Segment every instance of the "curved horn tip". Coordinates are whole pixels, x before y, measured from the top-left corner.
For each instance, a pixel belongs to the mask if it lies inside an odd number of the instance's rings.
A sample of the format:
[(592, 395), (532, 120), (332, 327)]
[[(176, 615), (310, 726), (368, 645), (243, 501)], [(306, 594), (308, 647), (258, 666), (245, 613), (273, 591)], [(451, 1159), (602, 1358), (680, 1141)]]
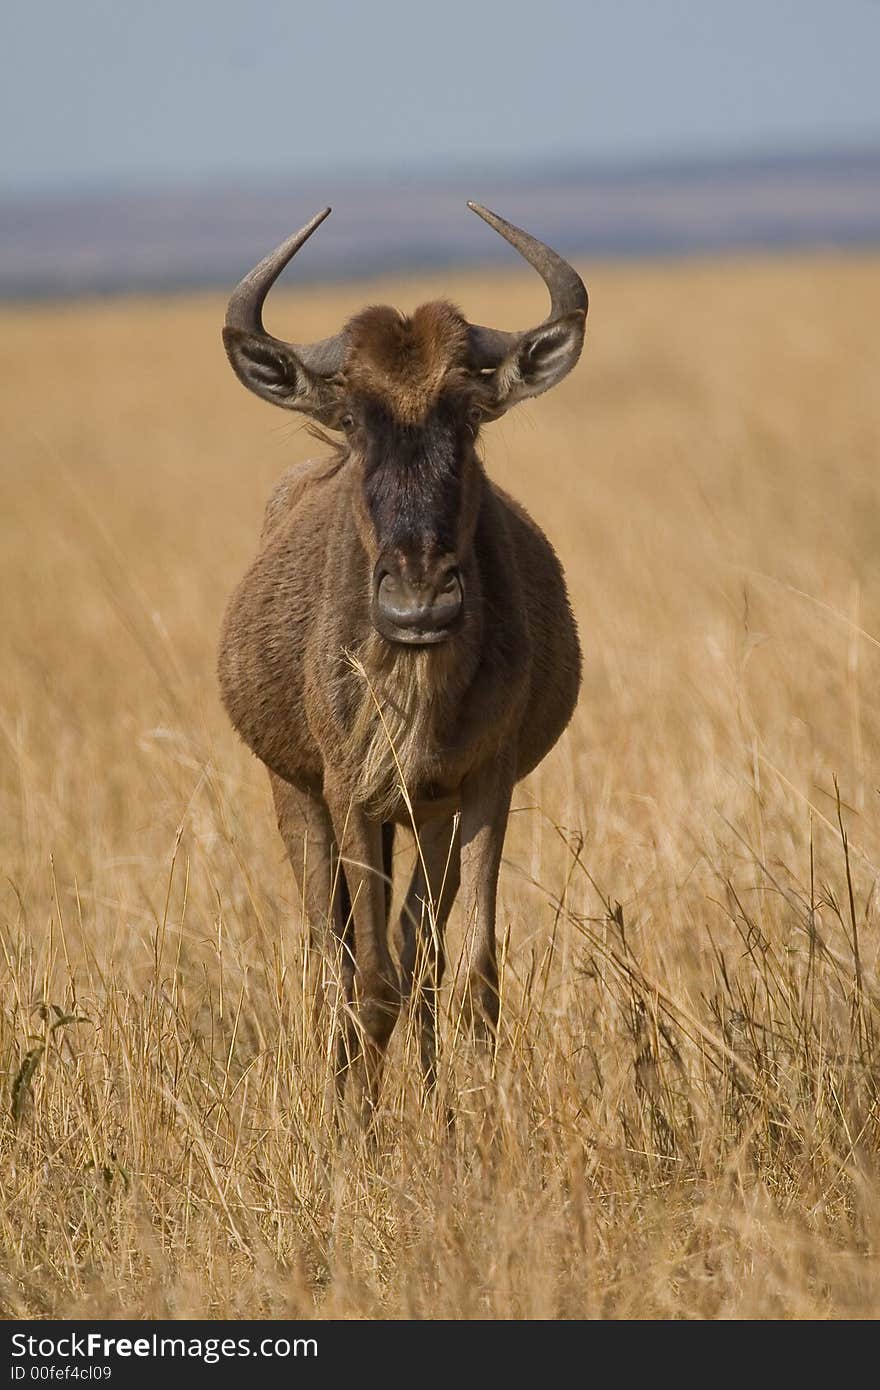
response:
[(472, 200), (468, 200), (466, 204), (468, 208), (490, 224), (494, 222), (504, 220), (484, 206)]
[(330, 215), (332, 208), (327, 206), (313, 217), (302, 230), (305, 234), (309, 235)]
[(302, 227), (288, 238), (272, 255), (278, 254), (283, 247), (288, 247), (297, 242), (296, 250), (300, 249), (329, 215), (332, 209), (328, 206), (316, 214)]

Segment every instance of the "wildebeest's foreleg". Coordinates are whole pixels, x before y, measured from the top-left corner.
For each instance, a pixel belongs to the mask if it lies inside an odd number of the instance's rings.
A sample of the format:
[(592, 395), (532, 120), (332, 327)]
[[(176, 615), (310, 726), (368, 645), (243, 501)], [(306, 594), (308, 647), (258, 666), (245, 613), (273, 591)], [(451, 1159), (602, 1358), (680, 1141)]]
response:
[(353, 1013), (348, 1034), (348, 1065), (357, 1064), (369, 1105), (374, 1106), (377, 1099), (384, 1056), (400, 1008), (400, 988), (387, 940), (387, 906), (384, 864), (382, 823), (351, 802), (346, 792), (325, 781), (324, 793), (332, 821), (351, 900), (351, 917), (354, 927), (354, 972), (352, 1006)]
[(423, 823), (418, 832), (417, 859), (400, 920), (402, 993), (406, 999), (414, 992), (418, 1011), (422, 1070), (426, 1088), (430, 1090), (436, 1081), (436, 1025), (437, 995), (444, 973), (444, 936), (447, 919), (459, 886), (460, 874), (460, 848), (456, 825), (452, 818), (440, 818)]
[(340, 978), (351, 978), (352, 966), (349, 953), (340, 951), (345, 923), (341, 877), (331, 819), (322, 799), (271, 774), (270, 779), (279, 827), (300, 893), (312, 946), (319, 951), (327, 968)]
[(502, 753), (497, 761), (489, 763), (468, 776), (462, 786), (461, 833), (461, 890), (464, 919), (464, 941), (462, 966), (463, 1010), (478, 1036), (488, 1039), (494, 1035), (498, 1020), (499, 1004), (495, 927), (497, 883), (514, 779), (512, 760)]

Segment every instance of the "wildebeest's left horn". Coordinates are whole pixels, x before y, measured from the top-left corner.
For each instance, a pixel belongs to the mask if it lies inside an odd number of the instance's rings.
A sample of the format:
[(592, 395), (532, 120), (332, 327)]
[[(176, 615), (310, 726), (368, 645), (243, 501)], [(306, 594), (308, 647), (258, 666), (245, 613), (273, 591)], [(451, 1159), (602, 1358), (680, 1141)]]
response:
[[(541, 276), (550, 292), (551, 310), (544, 322), (548, 324), (577, 313), (586, 317), (588, 306), (588, 294), (583, 282), (572, 266), (548, 246), (477, 203), (469, 201), (468, 206), (514, 247)], [(477, 365), (482, 368), (496, 367), (514, 350), (524, 334), (471, 325), (472, 348)]]
[[(227, 328), (236, 329), (273, 342), (280, 342), (265, 331), (262, 319), (262, 310), (267, 294), (283, 270), (332, 210), (327, 207), (257, 264), (240, 282), (230, 297), (225, 321)], [(319, 376), (330, 376), (339, 371), (343, 363), (345, 348), (343, 336), (339, 333), (333, 337), (310, 344), (285, 343), (308, 369)]]

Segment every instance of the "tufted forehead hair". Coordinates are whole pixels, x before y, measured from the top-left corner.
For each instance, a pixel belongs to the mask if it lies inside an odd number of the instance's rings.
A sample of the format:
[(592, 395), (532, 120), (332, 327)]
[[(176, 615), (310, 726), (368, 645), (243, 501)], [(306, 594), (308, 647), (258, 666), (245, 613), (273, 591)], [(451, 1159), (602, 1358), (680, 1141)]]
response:
[(422, 422), (447, 387), (465, 383), (473, 371), (468, 324), (461, 313), (448, 301), (434, 301), (420, 306), (408, 317), (390, 306), (376, 306), (365, 309), (349, 322), (346, 329), (347, 349), (344, 375), (350, 388), (381, 402), (400, 424), (414, 425)]

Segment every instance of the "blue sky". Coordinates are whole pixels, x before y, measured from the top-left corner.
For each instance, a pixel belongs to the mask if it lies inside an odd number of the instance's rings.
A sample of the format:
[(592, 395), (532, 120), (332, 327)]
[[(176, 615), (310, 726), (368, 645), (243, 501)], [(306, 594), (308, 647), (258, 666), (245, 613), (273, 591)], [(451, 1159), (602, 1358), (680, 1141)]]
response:
[(247, 177), (288, 179), (335, 173), (345, 176), (543, 165), (568, 160), (627, 162), (701, 155), (801, 151), (880, 143), (880, 0), (553, 0), (409, 0), (286, 0), (5, 0), (0, 39), (0, 192), (210, 183)]

